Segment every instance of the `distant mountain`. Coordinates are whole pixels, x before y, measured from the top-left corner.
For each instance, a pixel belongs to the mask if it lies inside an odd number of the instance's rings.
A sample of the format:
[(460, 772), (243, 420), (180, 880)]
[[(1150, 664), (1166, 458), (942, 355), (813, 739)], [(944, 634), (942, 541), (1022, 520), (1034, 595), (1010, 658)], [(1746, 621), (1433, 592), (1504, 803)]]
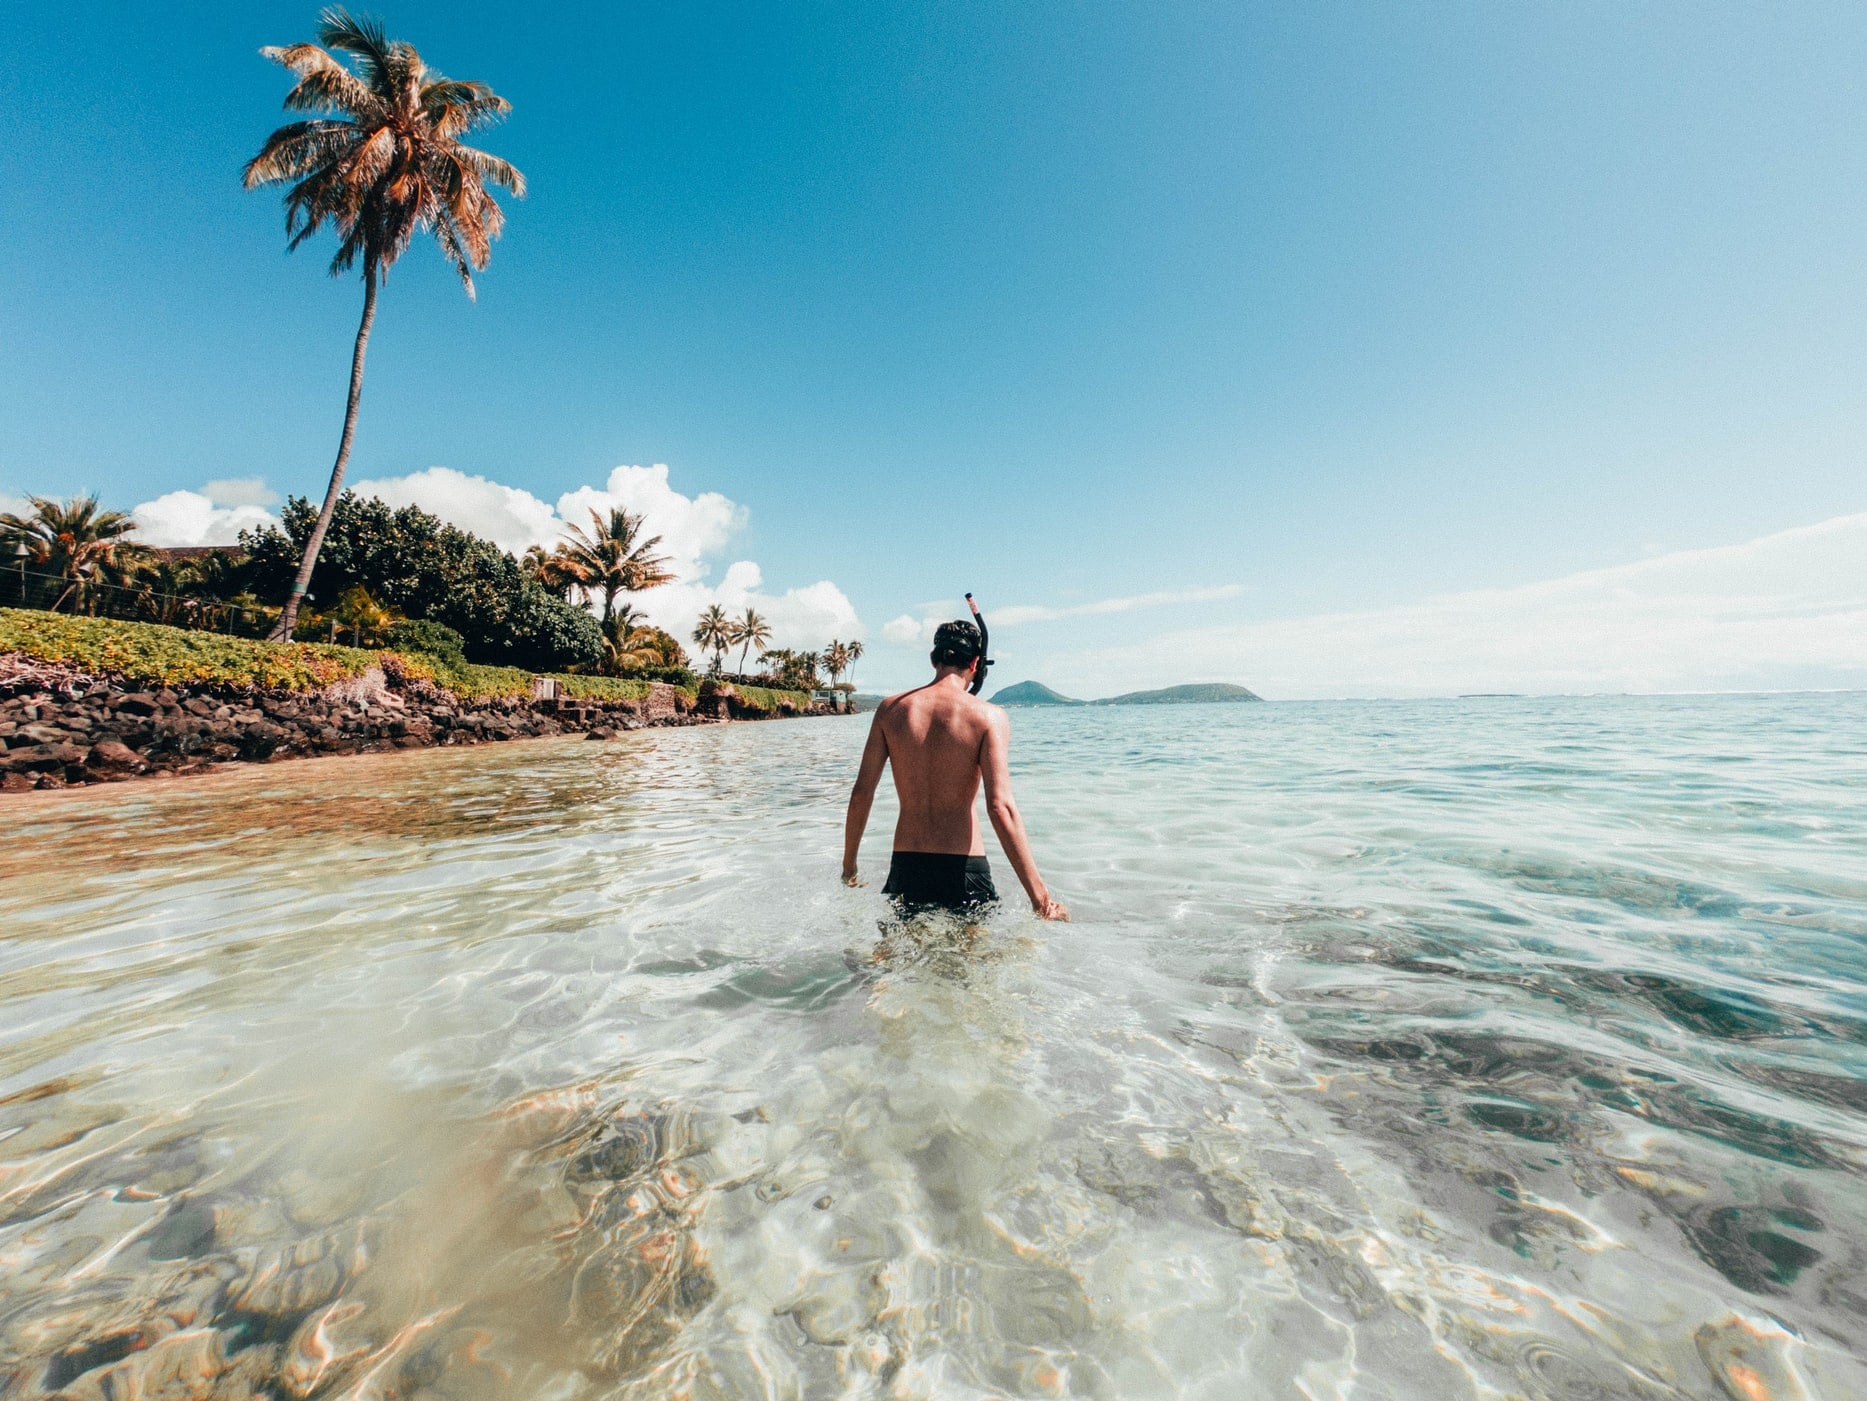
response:
[(1244, 702), (1261, 702), (1263, 698), (1244, 687), (1228, 683), (1187, 684), (1154, 690), (1140, 691), (1092, 701), (1083, 701), (1065, 696), (1039, 682), (1025, 681), (1003, 688), (990, 697), (991, 702), (1006, 707), (1033, 706), (1093, 706)]
[(1065, 696), (1042, 684), (1034, 681), (1024, 681), (1001, 689), (989, 698), (992, 703), (1008, 707), (1031, 706), (1079, 706), (1086, 702)]
[(1233, 702), (1261, 702), (1263, 698), (1244, 687), (1229, 683), (1203, 683), (1178, 685), (1161, 689), (1132, 692), (1091, 702), (1095, 705), (1131, 705)]

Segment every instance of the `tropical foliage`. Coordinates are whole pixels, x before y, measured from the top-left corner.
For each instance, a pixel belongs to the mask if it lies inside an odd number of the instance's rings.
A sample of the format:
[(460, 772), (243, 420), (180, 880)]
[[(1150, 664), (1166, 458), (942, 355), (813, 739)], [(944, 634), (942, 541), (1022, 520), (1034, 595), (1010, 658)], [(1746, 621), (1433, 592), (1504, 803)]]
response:
[[(413, 506), (397, 508), (346, 492), (336, 502), (314, 580), (313, 600), (333, 605), (359, 584), (386, 610), (444, 625), (461, 635), (465, 656), (474, 663), (513, 666), (547, 672), (598, 665), (605, 641), (597, 620), (584, 609), (553, 596), (508, 553)], [(317, 521), (309, 502), (293, 497), (282, 510), (283, 527), (242, 534), (257, 593), (276, 597), (289, 580)]]
[[(382, 663), (383, 653), (316, 644), (266, 642), (122, 620), (64, 616), (48, 612), (0, 609), (0, 652), (15, 653), (41, 661), (66, 663), (96, 674), (112, 674), (151, 684), (212, 683), (273, 689), (313, 689), (344, 680)], [(428, 674), (418, 663), (412, 669), (418, 675)]]
[(817, 672), (823, 661), (819, 653), (784, 649), (775, 649), (761, 654), (759, 660), (767, 669), (766, 674), (774, 686), (785, 689), (812, 690), (819, 688), (822, 684)]
[(712, 671), (718, 673), (722, 669), (724, 652), (733, 643), (733, 622), (718, 603), (711, 605), (701, 614), (691, 635), (692, 641), (704, 651), (713, 651)]
[(523, 176), (507, 161), (462, 143), (467, 133), (503, 118), (511, 106), (484, 83), (453, 80), (427, 67), (411, 44), (388, 39), (379, 22), (330, 8), (321, 15), (318, 44), (302, 43), (260, 51), (297, 77), (284, 102), (286, 110), (315, 114), (276, 129), (243, 172), (246, 187), (284, 184), (288, 248), (296, 249), (329, 222), (340, 240), (329, 269), (337, 276), (361, 264), (365, 300), (354, 347), (343, 431), (323, 504), (301, 544), (301, 554), (275, 633), (291, 637), (340, 494), (355, 431), (365, 358), (381, 280), (419, 232), (429, 232), (473, 296), (472, 273), (485, 267), (504, 216), (488, 185), (524, 194)]
[(560, 593), (575, 592), (587, 601), (594, 594), (602, 598), (601, 621), (607, 631), (619, 595), (638, 592), (672, 582), (675, 576), (667, 569), (668, 559), (656, 552), (661, 536), (643, 537), (644, 517), (621, 508), (612, 508), (607, 515), (591, 509), (591, 529), (572, 525), (554, 551), (536, 557), (533, 567), (540, 582)]
[(744, 671), (746, 653), (754, 646), (762, 648), (771, 640), (772, 632), (768, 622), (752, 608), (748, 606), (743, 616), (732, 622), (729, 637), (729, 644), (741, 647), (740, 672)]
[[(156, 686), (203, 682), (245, 689), (316, 690), (387, 664), (414, 678), (430, 680), (467, 699), (531, 695), (535, 674), (524, 669), (461, 664), (453, 667), (425, 649), (379, 651), (310, 643), (279, 643), (128, 621), (0, 608), (0, 654), (9, 653)], [(641, 699), (649, 695), (649, 680), (585, 675), (557, 675), (560, 694), (599, 700)], [(740, 685), (736, 690), (741, 706), (754, 712), (773, 713), (785, 702), (802, 709), (809, 697), (797, 692)], [(695, 687), (678, 687), (693, 700)]]
[(130, 514), (102, 508), (95, 496), (79, 496), (65, 502), (37, 496), (29, 498), (32, 509), (27, 514), (0, 513), (0, 549), (16, 566), (20, 602), (57, 611), (97, 613), (104, 592), (124, 588), (137, 569), (152, 560), (148, 551), (129, 538), (136, 525)]

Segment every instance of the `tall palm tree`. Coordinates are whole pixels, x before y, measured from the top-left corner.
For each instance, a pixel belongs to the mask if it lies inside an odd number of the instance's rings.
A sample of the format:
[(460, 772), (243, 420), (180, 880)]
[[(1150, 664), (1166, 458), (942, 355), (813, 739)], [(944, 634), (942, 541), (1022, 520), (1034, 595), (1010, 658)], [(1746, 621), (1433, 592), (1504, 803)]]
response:
[(129, 539), (136, 523), (129, 513), (103, 509), (93, 494), (61, 502), (45, 497), (30, 497), (31, 512), (25, 515), (0, 514), (0, 544), (10, 556), (24, 545), (25, 570), (52, 578), (45, 582), (59, 590), (49, 607), (56, 612), (67, 602), (95, 611), (99, 586), (127, 582), (127, 575), (153, 558), (148, 549)]
[(465, 134), (504, 117), (511, 105), (484, 83), (452, 80), (426, 67), (411, 44), (388, 40), (379, 22), (332, 7), (320, 15), (319, 41), (260, 50), (298, 77), (283, 103), (287, 110), (318, 114), (278, 128), (243, 171), (246, 188), (289, 182), (285, 200), (288, 249), (300, 246), (330, 220), (340, 240), (329, 270), (335, 277), (361, 263), (365, 301), (355, 341), (342, 435), (327, 491), (273, 636), (289, 640), (340, 491), (354, 436), (365, 359), (380, 283), (418, 232), (431, 232), (472, 297), (472, 272), (485, 268), (504, 216), (487, 185), (524, 195), (524, 177), (508, 162), (462, 143)]
[(603, 599), (602, 621), (606, 628), (613, 617), (616, 597), (673, 582), (666, 557), (654, 552), (662, 537), (641, 538), (644, 516), (619, 508), (611, 508), (606, 519), (601, 512), (591, 509), (592, 530), (572, 525), (552, 557), (541, 567), (541, 578), (558, 577), (585, 592), (600, 592)]
[(850, 679), (853, 687), (853, 670), (855, 663), (864, 655), (864, 646), (860, 640), (852, 640), (844, 645), (845, 657), (845, 668), (850, 674)]
[(839, 681), (843, 672), (848, 668), (849, 658), (846, 644), (834, 639), (825, 648), (820, 656), (825, 670), (829, 673), (833, 686)]
[(733, 641), (733, 622), (717, 603), (708, 607), (701, 615), (691, 636), (696, 645), (714, 653), (713, 671), (721, 671), (723, 652)]
[(733, 621), (729, 640), (730, 644), (742, 646), (741, 671), (743, 675), (747, 651), (755, 645), (762, 649), (772, 636), (771, 628), (765, 619), (749, 606), (742, 617)]

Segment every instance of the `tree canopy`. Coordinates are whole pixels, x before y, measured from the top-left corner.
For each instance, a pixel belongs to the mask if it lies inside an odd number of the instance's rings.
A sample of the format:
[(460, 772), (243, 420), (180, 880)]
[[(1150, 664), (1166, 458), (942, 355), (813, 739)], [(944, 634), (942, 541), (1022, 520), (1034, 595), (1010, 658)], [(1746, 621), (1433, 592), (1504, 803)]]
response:
[[(337, 501), (312, 580), (312, 595), (322, 606), (333, 607), (348, 589), (361, 585), (378, 604), (404, 616), (441, 624), (459, 633), (467, 657), (474, 662), (549, 671), (596, 665), (604, 654), (604, 640), (598, 621), (586, 610), (552, 595), (507, 552), (414, 506), (398, 508), (345, 491)], [(272, 597), (282, 593), (297, 567), (316, 518), (316, 509), (304, 498), (292, 497), (282, 512), (284, 528), (242, 533), (258, 592)]]

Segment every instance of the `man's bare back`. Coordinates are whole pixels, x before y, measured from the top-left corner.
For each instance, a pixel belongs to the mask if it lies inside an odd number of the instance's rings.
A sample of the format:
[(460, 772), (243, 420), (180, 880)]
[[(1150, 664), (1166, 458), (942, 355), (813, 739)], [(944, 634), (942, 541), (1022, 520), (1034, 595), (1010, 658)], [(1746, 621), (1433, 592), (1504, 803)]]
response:
[(925, 686), (887, 698), (876, 712), (848, 809), (843, 873), (846, 882), (856, 884), (856, 856), (883, 767), (892, 767), (900, 809), (893, 842), (898, 873), (906, 856), (937, 866), (939, 858), (983, 858), (985, 847), (976, 815), (976, 800), (983, 783), (988, 815), (1013, 868), (1037, 912), (1047, 919), (1067, 919), (1067, 909), (1051, 898), (1037, 870), (1012, 793), (1008, 762), (1010, 726), (1004, 711), (969, 694), (968, 683), (978, 662), (963, 666), (943, 663), (936, 647), (936, 678)]

